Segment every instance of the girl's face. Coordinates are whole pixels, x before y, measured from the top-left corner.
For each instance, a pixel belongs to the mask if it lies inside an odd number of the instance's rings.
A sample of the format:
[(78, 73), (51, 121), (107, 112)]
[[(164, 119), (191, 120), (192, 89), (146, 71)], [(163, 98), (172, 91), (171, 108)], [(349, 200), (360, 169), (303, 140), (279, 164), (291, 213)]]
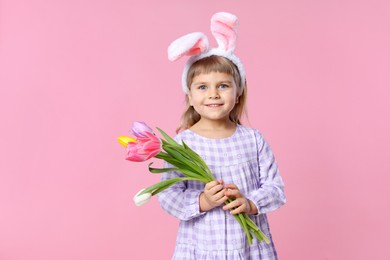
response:
[(217, 72), (211, 72), (207, 74), (201, 74), (193, 78), (188, 96), (190, 105), (193, 106), (197, 113), (201, 116), (201, 120), (207, 119), (208, 120), (226, 122), (230, 121), (229, 116), (237, 101), (238, 94), (236, 85), (233, 76), (225, 73)]

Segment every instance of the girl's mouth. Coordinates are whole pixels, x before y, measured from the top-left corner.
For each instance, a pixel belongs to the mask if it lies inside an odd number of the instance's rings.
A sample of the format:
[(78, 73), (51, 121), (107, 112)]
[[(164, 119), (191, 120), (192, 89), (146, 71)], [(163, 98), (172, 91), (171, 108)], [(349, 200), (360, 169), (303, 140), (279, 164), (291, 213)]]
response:
[(224, 104), (208, 104), (205, 106), (210, 107), (219, 107), (223, 105)]

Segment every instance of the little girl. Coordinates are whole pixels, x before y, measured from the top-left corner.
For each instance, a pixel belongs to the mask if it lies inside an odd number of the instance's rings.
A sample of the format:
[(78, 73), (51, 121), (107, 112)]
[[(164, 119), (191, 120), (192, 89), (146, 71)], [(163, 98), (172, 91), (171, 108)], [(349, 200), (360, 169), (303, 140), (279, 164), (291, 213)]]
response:
[[(186, 96), (187, 109), (183, 115), (176, 140), (183, 140), (205, 160), (217, 180), (206, 184), (195, 181), (180, 182), (159, 194), (159, 199), (163, 209), (180, 220), (180, 224), (173, 259), (278, 259), (269, 228), (266, 213), (277, 209), (285, 203), (284, 185), (270, 147), (259, 131), (241, 125), (240, 118), (244, 110), (247, 95), (245, 73), (242, 63), (233, 53), (236, 38), (235, 29), (238, 20), (234, 15), (227, 13), (217, 13), (211, 19), (211, 29), (218, 42), (219, 48), (209, 49), (207, 38), (203, 33), (193, 33), (182, 37), (172, 43), (168, 49), (169, 59), (175, 60), (185, 55), (193, 56), (186, 63), (182, 78), (182, 86)], [(269, 245), (254, 238), (253, 243), (249, 246), (244, 230), (231, 214), (246, 213), (260, 228), (270, 241)], [(177, 172), (170, 172), (162, 175), (162, 181), (182, 175)], [(224, 204), (229, 197), (234, 199), (230, 204)]]

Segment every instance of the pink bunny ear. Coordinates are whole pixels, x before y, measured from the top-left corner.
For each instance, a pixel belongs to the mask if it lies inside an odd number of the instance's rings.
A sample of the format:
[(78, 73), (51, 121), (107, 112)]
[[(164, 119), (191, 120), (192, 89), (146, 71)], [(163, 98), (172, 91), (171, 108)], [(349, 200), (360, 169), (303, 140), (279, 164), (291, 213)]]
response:
[(235, 49), (236, 39), (236, 28), (238, 23), (238, 19), (235, 15), (228, 13), (224, 12), (220, 12), (213, 15), (211, 19), (211, 29), (212, 33), (216, 39), (220, 49), (231, 52)]
[(209, 46), (207, 36), (200, 32), (194, 32), (196, 33), (191, 33), (183, 36), (179, 38), (172, 42), (168, 48), (168, 59), (171, 61), (175, 61), (185, 55), (197, 55), (204, 52), (208, 50)]

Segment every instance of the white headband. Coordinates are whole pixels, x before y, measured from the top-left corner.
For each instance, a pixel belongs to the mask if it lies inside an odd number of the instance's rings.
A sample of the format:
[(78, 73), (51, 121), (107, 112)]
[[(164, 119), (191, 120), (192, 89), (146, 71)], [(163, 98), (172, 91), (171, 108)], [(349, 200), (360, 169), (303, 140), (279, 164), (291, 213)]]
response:
[(185, 35), (172, 42), (168, 48), (168, 59), (173, 62), (186, 55), (191, 56), (185, 64), (182, 76), (182, 89), (184, 93), (188, 93), (187, 78), (188, 71), (192, 64), (201, 59), (215, 55), (225, 57), (235, 64), (238, 69), (241, 79), (241, 84), (240, 88), (241, 94), (245, 84), (245, 71), (243, 65), (237, 56), (235, 56), (233, 52), (235, 48), (236, 40), (237, 36), (236, 29), (238, 22), (238, 18), (232, 14), (224, 12), (220, 12), (213, 15), (211, 19), (211, 31), (218, 44), (218, 48), (209, 49), (209, 45), (207, 37), (203, 32), (196, 32)]

